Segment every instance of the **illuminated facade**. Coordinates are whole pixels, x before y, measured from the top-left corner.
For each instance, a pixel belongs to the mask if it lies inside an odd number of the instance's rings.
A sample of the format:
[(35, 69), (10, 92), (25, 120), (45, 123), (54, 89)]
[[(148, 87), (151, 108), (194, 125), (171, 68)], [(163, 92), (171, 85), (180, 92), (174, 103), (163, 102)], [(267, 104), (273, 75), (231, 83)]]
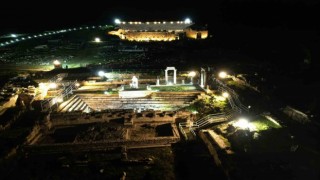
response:
[(208, 36), (208, 31), (206, 30), (196, 31), (198, 30), (192, 30), (191, 27), (194, 23), (189, 19), (184, 20), (186, 21), (173, 21), (165, 22), (167, 21), (160, 22), (156, 21), (152, 22), (121, 22), (118, 18), (115, 22), (118, 28), (118, 30), (107, 32), (111, 35), (116, 35), (120, 37), (120, 39), (124, 40), (133, 41), (169, 41), (178, 40), (182, 37), (186, 37), (192, 39), (206, 39)]
[(184, 32), (186, 33), (186, 37), (192, 39), (206, 39), (208, 36), (208, 31), (206, 30), (196, 30), (188, 29)]

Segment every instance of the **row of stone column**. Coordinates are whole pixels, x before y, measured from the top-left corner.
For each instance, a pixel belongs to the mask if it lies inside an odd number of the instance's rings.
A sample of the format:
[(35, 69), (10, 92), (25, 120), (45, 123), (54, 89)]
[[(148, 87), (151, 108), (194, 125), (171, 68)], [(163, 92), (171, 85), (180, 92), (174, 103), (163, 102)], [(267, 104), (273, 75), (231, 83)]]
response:
[[(165, 70), (165, 77), (166, 85), (170, 84), (169, 83), (168, 76), (168, 72), (169, 70), (173, 70), (174, 71), (173, 80), (173, 84), (177, 84), (177, 80), (176, 77), (177, 73), (176, 73), (177, 71), (175, 67), (167, 67)], [(205, 87), (206, 81), (206, 72), (204, 68), (201, 68), (200, 79), (200, 85), (201, 87)], [(156, 84), (156, 85), (160, 85), (160, 81), (158, 77)], [(184, 80), (182, 80), (182, 84), (184, 84)]]

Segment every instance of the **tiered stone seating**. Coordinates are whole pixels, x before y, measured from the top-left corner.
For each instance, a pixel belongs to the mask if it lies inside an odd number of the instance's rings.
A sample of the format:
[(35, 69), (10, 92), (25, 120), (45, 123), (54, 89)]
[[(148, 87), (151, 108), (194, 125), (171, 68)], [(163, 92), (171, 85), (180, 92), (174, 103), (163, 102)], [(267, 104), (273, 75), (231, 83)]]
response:
[(140, 109), (169, 110), (175, 110), (184, 107), (188, 105), (200, 94), (199, 92), (189, 93), (171, 93), (165, 92), (167, 93), (153, 93), (151, 97), (137, 98), (119, 98), (118, 95), (113, 95), (81, 94), (77, 94), (90, 108), (95, 110), (114, 109), (135, 109), (140, 108)]
[(88, 105), (78, 96), (76, 95), (70, 98), (70, 99), (66, 101), (61, 104), (60, 105), (57, 110), (59, 112), (63, 112), (80, 111), (84, 111), (87, 107), (88, 109)]

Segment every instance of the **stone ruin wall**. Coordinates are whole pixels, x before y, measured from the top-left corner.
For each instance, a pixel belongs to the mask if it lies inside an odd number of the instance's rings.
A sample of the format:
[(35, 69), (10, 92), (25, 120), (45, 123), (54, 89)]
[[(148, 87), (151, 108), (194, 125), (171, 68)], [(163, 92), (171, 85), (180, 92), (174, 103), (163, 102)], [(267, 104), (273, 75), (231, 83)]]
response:
[(46, 124), (50, 125), (49, 130), (53, 126), (74, 125), (79, 124), (83, 124), (97, 122), (108, 122), (111, 120), (124, 119), (124, 125), (130, 126), (136, 123), (142, 123), (165, 122), (169, 122), (174, 123), (178, 119), (186, 119), (190, 118), (190, 112), (178, 111), (165, 111), (167, 112), (149, 110), (151, 111), (143, 111), (140, 113), (136, 113), (132, 111), (105, 112), (85, 113), (78, 112), (62, 113), (53, 113), (48, 115), (46, 120)]
[(176, 40), (178, 36), (176, 34), (168, 32), (128, 32), (124, 35), (125, 39), (126, 39), (130, 41), (171, 41)]

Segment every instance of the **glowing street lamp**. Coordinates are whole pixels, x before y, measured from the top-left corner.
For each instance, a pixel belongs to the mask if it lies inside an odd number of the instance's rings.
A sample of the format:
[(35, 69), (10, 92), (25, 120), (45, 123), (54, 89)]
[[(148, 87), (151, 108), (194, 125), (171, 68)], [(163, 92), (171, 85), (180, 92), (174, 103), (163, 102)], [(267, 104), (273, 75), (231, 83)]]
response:
[(60, 61), (56, 60), (54, 60), (53, 63), (56, 67), (57, 66), (61, 64)]
[(94, 41), (97, 43), (100, 43), (101, 41), (101, 39), (97, 37), (96, 37)]
[(56, 89), (57, 88), (57, 84), (55, 83), (50, 83), (48, 87), (51, 89)]
[(196, 115), (197, 113), (198, 115), (198, 111), (194, 110), (193, 109), (192, 114)]
[(59, 69), (62, 68), (62, 65), (60, 61), (58, 60), (54, 60), (53, 63), (55, 69)]
[(247, 129), (251, 131), (255, 130), (256, 128), (255, 126), (248, 121), (248, 119), (244, 118), (240, 118), (239, 120), (232, 124), (234, 125), (234, 126), (239, 128), (242, 129)]
[(193, 77), (196, 75), (196, 72), (192, 71), (190, 72), (189, 72), (188, 76)]
[(42, 83), (39, 83), (38, 87), (39, 85), (39, 89), (43, 89), (47, 88), (46, 84)]
[(186, 18), (184, 22), (186, 24), (190, 24), (191, 23), (191, 19), (190, 18)]
[(57, 97), (56, 100), (58, 103), (62, 103), (63, 102), (63, 98), (61, 97)]
[(228, 98), (229, 97), (229, 93), (227, 92), (223, 92), (222, 95), (223, 97)]
[(116, 19), (114, 20), (115, 24), (120, 24), (121, 23), (120, 19)]
[(244, 118), (240, 118), (237, 122), (234, 123), (234, 125), (240, 128), (244, 129), (248, 128), (249, 124), (248, 120)]
[(105, 72), (103, 71), (99, 71), (98, 74), (101, 78), (102, 77), (105, 75)]
[(219, 101), (226, 101), (226, 98), (223, 96), (218, 96), (215, 98)]
[(219, 77), (223, 79), (227, 77), (227, 73), (223, 71), (219, 73)]

